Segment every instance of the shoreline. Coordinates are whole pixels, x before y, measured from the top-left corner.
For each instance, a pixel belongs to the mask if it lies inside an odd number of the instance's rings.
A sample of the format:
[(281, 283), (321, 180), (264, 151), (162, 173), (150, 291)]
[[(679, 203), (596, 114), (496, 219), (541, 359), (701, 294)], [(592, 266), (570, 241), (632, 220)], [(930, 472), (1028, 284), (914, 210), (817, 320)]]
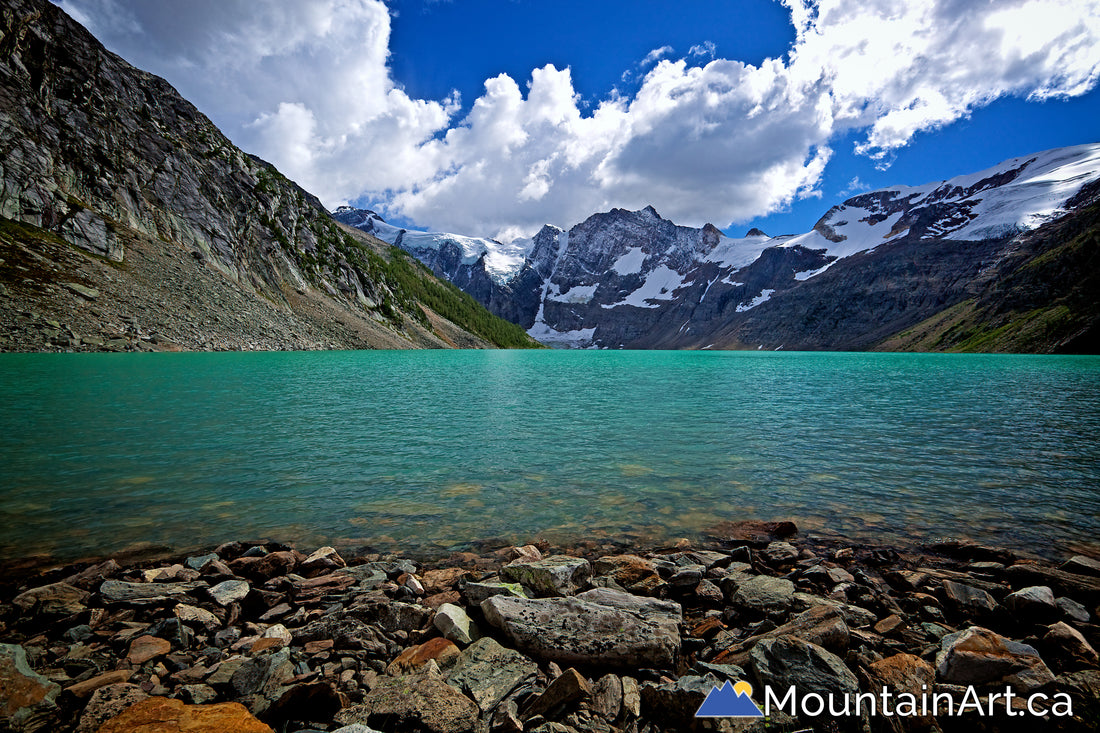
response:
[[(239, 730), (334, 731), (356, 723), (382, 730), (499, 731), (552, 733), (729, 729), (729, 719), (693, 717), (711, 689), (727, 681), (757, 684), (756, 705), (762, 705), (762, 685), (793, 686), (802, 694), (869, 691), (882, 684), (896, 691), (928, 689), (961, 699), (967, 687), (1067, 696), (1075, 714), (1046, 720), (1051, 730), (1091, 730), (1100, 704), (1100, 625), (1100, 561), (1080, 555), (1057, 563), (995, 547), (953, 540), (907, 549), (800, 534), (791, 522), (725, 522), (725, 537), (646, 548), (587, 540), (570, 545), (485, 543), (478, 551), (419, 561), (393, 554), (342, 554), (331, 547), (298, 549), (277, 543), (230, 542), (202, 554), (135, 554), (49, 567), (29, 561), (0, 568), (0, 720), (16, 731), (136, 730), (141, 715), (233, 715)], [(834, 722), (796, 710), (738, 730), (887, 730), (926, 730), (930, 720), (840, 718)], [(1005, 730), (1005, 710), (999, 715), (936, 719), (942, 731)], [(3, 688), (40, 692), (37, 703), (16, 705)]]

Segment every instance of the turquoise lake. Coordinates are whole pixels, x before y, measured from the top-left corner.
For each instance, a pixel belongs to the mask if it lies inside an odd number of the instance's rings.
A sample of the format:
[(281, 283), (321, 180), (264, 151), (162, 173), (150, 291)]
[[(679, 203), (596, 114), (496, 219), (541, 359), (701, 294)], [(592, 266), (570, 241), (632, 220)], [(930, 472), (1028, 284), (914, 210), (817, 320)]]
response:
[(320, 545), (439, 554), (489, 537), (513, 540), (607, 538), (650, 543), (698, 535), (720, 520), (791, 518), (806, 532), (900, 543), (955, 536), (1051, 554), (1100, 545), (1100, 357), (721, 352), (411, 351), (388, 352), (0, 355), (0, 559), (47, 553), (62, 557), (101, 555), (149, 542), (189, 550), (233, 539), (276, 539), (309, 548)]

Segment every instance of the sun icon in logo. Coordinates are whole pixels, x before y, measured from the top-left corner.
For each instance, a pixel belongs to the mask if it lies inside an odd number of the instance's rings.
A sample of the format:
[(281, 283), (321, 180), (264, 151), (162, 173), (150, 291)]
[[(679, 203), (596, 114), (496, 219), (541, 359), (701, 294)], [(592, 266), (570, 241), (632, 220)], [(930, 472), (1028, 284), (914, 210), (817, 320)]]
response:
[(744, 695), (751, 698), (753, 692), (753, 688), (751, 684), (745, 681), (738, 681), (733, 687), (734, 692), (739, 696)]

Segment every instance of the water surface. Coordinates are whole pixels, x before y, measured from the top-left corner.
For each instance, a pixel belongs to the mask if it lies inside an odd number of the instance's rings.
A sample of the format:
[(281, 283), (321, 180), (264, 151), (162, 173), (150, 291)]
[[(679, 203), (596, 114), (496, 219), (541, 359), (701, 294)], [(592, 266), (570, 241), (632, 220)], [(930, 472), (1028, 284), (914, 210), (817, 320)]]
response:
[(892, 540), (963, 537), (1051, 554), (1096, 541), (1100, 524), (1100, 357), (716, 352), (408, 351), (382, 352), (0, 355), (0, 558), (47, 552), (65, 556), (109, 553), (141, 542), (188, 548), (245, 538), (438, 552), (491, 536), (510, 539), (604, 537), (650, 542), (696, 535), (722, 519), (795, 518), (805, 531)]

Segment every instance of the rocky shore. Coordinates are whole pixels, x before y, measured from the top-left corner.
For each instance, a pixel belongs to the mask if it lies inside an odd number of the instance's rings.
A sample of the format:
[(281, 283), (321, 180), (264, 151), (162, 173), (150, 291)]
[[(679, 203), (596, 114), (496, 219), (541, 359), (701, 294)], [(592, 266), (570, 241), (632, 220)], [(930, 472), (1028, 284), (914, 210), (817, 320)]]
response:
[[(803, 538), (790, 522), (724, 522), (707, 548), (681, 541), (674, 547), (642, 552), (611, 543), (584, 542), (572, 547), (500, 546), (429, 562), (372, 554), (344, 558), (330, 546), (307, 552), (275, 543), (227, 543), (205, 554), (155, 561), (81, 563), (4, 577), (0, 591), (0, 731), (201, 731), (509, 733), (593, 733), (701, 730), (756, 731), (927, 731), (1096, 730), (1100, 725), (1100, 625), (1100, 560), (1076, 555), (1057, 565), (974, 544), (943, 541), (912, 551)], [(751, 701), (769, 717), (694, 717), (709, 692), (727, 682), (752, 684)], [(849, 700), (864, 692), (862, 711), (816, 711), (817, 701)], [(937, 714), (897, 706), (906, 697), (938, 700)], [(867, 704), (885, 689), (895, 697), (892, 712)], [(766, 709), (765, 689), (777, 696)]]

